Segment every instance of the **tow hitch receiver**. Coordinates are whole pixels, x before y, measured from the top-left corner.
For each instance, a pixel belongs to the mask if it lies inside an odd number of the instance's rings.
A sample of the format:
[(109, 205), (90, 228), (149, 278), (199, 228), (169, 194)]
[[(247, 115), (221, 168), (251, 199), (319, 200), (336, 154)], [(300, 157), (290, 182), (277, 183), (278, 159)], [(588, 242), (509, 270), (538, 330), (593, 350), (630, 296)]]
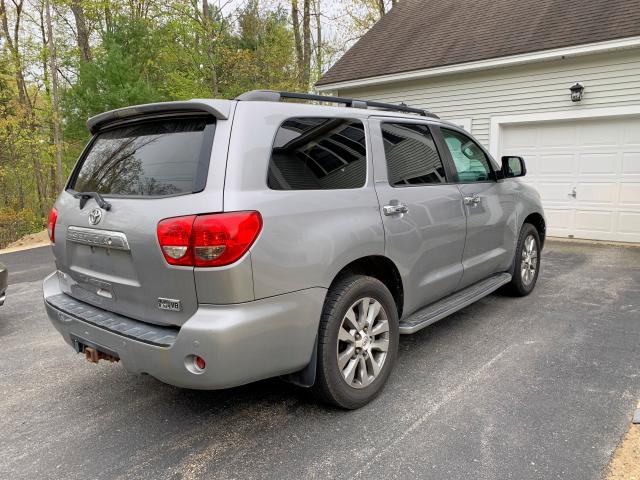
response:
[(71, 338), (73, 342), (73, 346), (77, 353), (84, 354), (86, 360), (92, 363), (97, 363), (101, 360), (106, 360), (113, 363), (119, 361), (119, 356), (115, 352), (96, 344), (72, 335)]
[(110, 362), (118, 362), (119, 358), (115, 356), (101, 352), (91, 347), (85, 347), (84, 352), (86, 360), (92, 363), (97, 363), (101, 360), (107, 360)]

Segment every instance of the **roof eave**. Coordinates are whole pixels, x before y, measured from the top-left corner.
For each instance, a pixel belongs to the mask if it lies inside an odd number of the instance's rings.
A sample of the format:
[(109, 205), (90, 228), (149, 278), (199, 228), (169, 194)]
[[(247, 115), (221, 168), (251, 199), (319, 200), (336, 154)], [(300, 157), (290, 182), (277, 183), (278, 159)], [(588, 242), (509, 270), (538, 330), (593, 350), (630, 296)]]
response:
[(605, 52), (609, 51), (640, 47), (640, 36), (625, 38), (546, 50), (457, 64), (365, 78), (316, 85), (315, 89), (320, 92), (333, 91), (350, 88), (378, 85), (395, 82), (421, 79), (430, 77), (489, 69), (555, 59), (566, 57)]

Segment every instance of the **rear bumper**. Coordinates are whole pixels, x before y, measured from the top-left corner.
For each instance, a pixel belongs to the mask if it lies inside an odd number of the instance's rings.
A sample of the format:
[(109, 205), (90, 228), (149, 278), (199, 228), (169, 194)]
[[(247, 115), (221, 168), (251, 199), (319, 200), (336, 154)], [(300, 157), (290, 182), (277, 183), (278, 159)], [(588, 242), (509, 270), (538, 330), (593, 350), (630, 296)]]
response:
[[(116, 353), (127, 370), (134, 373), (146, 373), (166, 383), (180, 387), (199, 389), (215, 389), (226, 388), (297, 371), (303, 368), (311, 359), (326, 289), (314, 288), (245, 303), (229, 305), (201, 305), (193, 316), (182, 325), (170, 346), (159, 346), (135, 339), (116, 331), (82, 320), (81, 315), (70, 315), (46, 300), (61, 294), (56, 273), (45, 279), (43, 285), (44, 300), (49, 319), (67, 343), (73, 346), (77, 337)], [(206, 369), (200, 373), (195, 373), (187, 367), (190, 355), (198, 355), (206, 360)]]

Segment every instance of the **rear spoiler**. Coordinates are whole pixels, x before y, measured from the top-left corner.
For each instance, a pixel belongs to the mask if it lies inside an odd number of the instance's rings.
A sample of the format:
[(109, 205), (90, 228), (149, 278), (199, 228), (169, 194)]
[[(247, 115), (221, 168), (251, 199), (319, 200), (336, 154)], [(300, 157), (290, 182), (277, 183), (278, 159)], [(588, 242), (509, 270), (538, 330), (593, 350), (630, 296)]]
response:
[(194, 99), (194, 100), (146, 104), (118, 109), (99, 114), (90, 118), (87, 122), (87, 126), (91, 133), (94, 134), (106, 126), (110, 124), (143, 116), (150, 116), (175, 113), (195, 113), (199, 112), (209, 114), (220, 120), (227, 120), (230, 114), (232, 101), (226, 100), (205, 100)]

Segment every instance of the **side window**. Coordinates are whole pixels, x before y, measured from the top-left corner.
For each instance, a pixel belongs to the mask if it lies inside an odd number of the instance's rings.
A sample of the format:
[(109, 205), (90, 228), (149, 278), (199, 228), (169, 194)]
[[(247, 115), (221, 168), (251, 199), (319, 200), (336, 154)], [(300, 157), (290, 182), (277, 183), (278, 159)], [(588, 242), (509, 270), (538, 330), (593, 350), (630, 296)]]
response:
[(446, 183), (445, 171), (429, 129), (426, 125), (402, 123), (382, 123), (382, 131), (389, 182), (394, 187), (398, 187), (414, 185), (437, 184)]
[(277, 131), (268, 168), (268, 187), (274, 190), (322, 190), (362, 188), (366, 179), (366, 143), (363, 123), (359, 120), (334, 118), (296, 117), (286, 120)]
[(491, 168), (488, 159), (483, 151), (472, 139), (461, 133), (443, 128), (441, 129), (444, 139), (453, 159), (458, 174), (459, 182), (481, 182), (491, 180)]

